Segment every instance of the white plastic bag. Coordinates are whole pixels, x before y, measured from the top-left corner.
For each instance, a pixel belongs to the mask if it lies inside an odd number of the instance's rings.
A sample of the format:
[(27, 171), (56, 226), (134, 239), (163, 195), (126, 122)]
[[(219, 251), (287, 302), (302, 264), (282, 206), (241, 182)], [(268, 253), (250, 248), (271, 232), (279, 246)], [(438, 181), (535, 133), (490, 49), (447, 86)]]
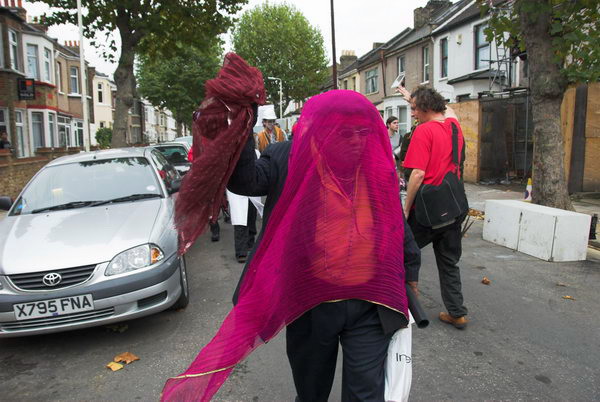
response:
[(410, 321), (408, 326), (395, 332), (389, 344), (385, 370), (385, 402), (404, 402), (408, 400), (412, 379), (412, 324), (415, 322), (411, 314)]

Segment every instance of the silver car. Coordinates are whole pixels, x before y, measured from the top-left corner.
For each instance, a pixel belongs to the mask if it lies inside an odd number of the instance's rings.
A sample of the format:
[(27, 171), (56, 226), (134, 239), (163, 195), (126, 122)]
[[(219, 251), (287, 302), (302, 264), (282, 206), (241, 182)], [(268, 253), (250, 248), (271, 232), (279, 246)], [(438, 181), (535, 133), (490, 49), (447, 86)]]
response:
[(177, 255), (178, 239), (174, 223), (174, 197), (180, 185), (180, 176), (159, 151), (149, 147), (92, 152), (59, 158), (49, 163), (36, 174), (13, 203), (5, 197), (0, 199), (0, 207), (9, 212), (0, 222), (0, 338), (56, 332), (118, 322), (148, 315), (170, 308), (179, 309), (187, 307), (189, 295), (185, 259)]

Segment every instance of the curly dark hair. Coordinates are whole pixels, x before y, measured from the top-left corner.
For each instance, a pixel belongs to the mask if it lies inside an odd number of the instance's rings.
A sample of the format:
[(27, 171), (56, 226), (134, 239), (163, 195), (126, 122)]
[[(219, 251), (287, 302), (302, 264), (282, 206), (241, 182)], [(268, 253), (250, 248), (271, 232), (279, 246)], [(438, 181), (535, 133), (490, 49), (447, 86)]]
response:
[(417, 89), (412, 92), (411, 97), (414, 101), (417, 108), (425, 112), (430, 111), (442, 113), (446, 110), (446, 102), (444, 98), (436, 91), (434, 89), (422, 86), (418, 86)]

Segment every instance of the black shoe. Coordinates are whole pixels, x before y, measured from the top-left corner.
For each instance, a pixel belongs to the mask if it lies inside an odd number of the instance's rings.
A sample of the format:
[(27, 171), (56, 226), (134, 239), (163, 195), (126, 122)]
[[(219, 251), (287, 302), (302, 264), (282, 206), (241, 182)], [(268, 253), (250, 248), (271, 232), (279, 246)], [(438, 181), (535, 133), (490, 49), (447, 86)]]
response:
[(216, 242), (220, 240), (220, 235), (218, 234), (212, 234), (211, 236), (211, 240), (212, 242)]
[(236, 259), (238, 263), (245, 263), (247, 259), (247, 256), (245, 255), (239, 255), (241, 256), (237, 256)]

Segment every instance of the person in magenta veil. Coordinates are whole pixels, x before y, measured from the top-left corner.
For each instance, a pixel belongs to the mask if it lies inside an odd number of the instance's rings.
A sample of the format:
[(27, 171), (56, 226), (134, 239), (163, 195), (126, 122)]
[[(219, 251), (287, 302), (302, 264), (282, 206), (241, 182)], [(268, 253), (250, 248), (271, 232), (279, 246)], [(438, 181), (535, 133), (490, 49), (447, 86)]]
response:
[(167, 381), (162, 396), (163, 400), (210, 400), (237, 364), (286, 326), (287, 351), (299, 401), (327, 401), (332, 387), (339, 343), (343, 350), (342, 401), (384, 401), (384, 365), (390, 338), (394, 332), (409, 324), (405, 282), (416, 291), (420, 264), (420, 252), (403, 216), (396, 173), (387, 131), (377, 110), (364, 96), (353, 91), (336, 90), (315, 96), (306, 103), (294, 133), (294, 141), (277, 143), (268, 146), (257, 161), (254, 151), (254, 140), (250, 129), (227, 188), (238, 194), (252, 196), (267, 196), (261, 234), (248, 260), (234, 296), (234, 306), (215, 336), (184, 373)]

